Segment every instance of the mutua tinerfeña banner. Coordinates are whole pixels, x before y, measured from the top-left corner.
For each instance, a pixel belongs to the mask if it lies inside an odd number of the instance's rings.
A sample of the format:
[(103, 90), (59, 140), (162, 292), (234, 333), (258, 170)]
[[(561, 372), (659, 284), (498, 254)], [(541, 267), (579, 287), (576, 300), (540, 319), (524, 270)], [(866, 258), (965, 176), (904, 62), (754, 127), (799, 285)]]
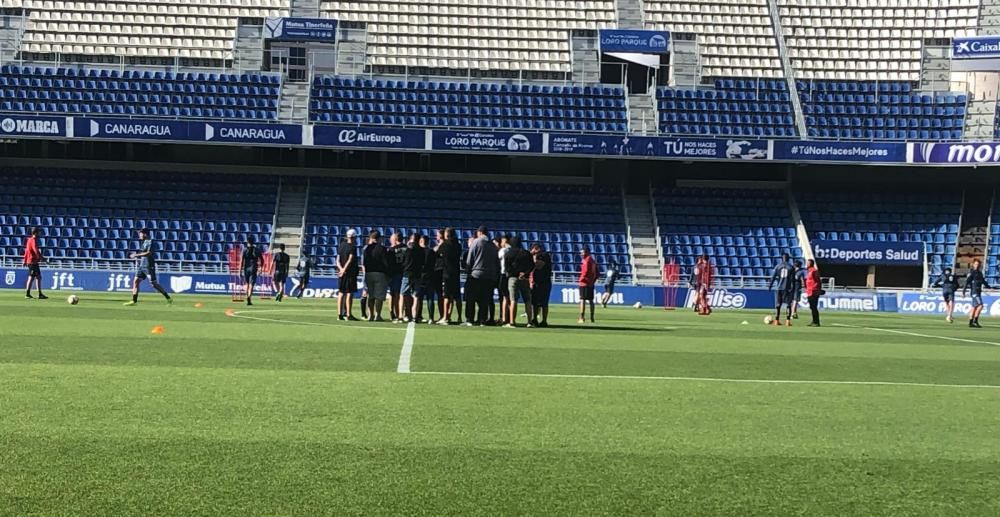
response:
[(310, 41), (331, 43), (336, 40), (337, 26), (337, 19), (312, 18), (270, 17), (265, 19), (263, 35), (265, 39), (283, 41)]
[(854, 265), (861, 266), (877, 265), (892, 266), (922, 266), (924, 262), (924, 244), (920, 242), (880, 242), (825, 240), (813, 240), (811, 242), (816, 261), (820, 264)]

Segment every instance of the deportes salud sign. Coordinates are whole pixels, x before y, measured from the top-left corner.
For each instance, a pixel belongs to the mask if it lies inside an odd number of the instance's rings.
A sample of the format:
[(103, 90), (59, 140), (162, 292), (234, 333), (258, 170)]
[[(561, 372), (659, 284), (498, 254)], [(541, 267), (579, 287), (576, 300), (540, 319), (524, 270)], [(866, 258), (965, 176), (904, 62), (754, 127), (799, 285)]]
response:
[(923, 266), (924, 260), (924, 244), (919, 242), (875, 242), (853, 241), (815, 240), (811, 242), (817, 262), (821, 264), (864, 265), (910, 266)]

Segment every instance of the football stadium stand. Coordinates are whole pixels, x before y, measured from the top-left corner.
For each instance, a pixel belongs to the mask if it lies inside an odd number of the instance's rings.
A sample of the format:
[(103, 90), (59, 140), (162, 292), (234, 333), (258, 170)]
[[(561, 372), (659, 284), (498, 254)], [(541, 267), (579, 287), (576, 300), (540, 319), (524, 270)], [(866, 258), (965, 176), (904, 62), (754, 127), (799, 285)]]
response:
[(609, 0), (525, 0), (512, 4), (483, 0), (466, 1), (448, 0), (382, 0), (366, 2), (323, 0), (320, 5), (322, 14), (342, 21), (367, 23), (369, 63), (377, 69), (401, 68), (518, 71), (569, 73), (572, 67), (570, 43), (571, 32), (578, 30), (593, 30), (616, 27), (616, 2)]
[(912, 91), (912, 84), (904, 81), (816, 81), (798, 81), (797, 85), (810, 136), (827, 138), (936, 140), (960, 139), (962, 136), (968, 96), (960, 93), (932, 93)]
[(1000, 209), (994, 197), (989, 229), (989, 244), (986, 255), (985, 274), (989, 283), (995, 287), (1000, 287)]
[(669, 134), (685, 134), (784, 137), (796, 136), (796, 131), (786, 83), (782, 80), (746, 79), (716, 79), (714, 89), (689, 89), (661, 88), (657, 90), (658, 108), (661, 132)]
[(962, 192), (939, 191), (932, 194), (922, 193), (889, 193), (862, 191), (843, 192), (796, 192), (795, 196), (803, 220), (811, 239), (880, 242), (923, 242), (926, 246), (930, 275), (938, 275), (944, 267), (954, 266), (958, 239), (962, 202)]
[(645, 0), (643, 4), (647, 28), (697, 34), (697, 40), (701, 48), (703, 76), (711, 78), (726, 77), (746, 77), (779, 78), (783, 75), (777, 40), (769, 11), (768, 0)]
[(305, 241), (307, 252), (314, 256), (321, 267), (333, 267), (337, 245), (350, 227), (363, 234), (374, 227), (386, 236), (394, 230), (407, 234), (417, 231), (431, 236), (436, 229), (450, 226), (458, 229), (463, 241), (480, 225), (486, 225), (493, 236), (502, 233), (520, 234), (525, 243), (542, 242), (552, 254), (555, 274), (565, 279), (579, 272), (579, 251), (582, 245), (590, 245), (599, 264), (604, 268), (613, 260), (621, 264), (623, 277), (632, 276), (620, 190), (609, 188), (561, 185), (358, 179), (314, 180), (311, 185)]
[(39, 113), (54, 113), (243, 119), (276, 119), (281, 78), (278, 74), (255, 73), (231, 74), (170, 72), (104, 69), (83, 69), (70, 67), (50, 68), (10, 65), (3, 65), (0, 69), (0, 110)]
[(655, 188), (653, 192), (656, 213), (665, 262), (681, 265), (681, 280), (686, 280), (697, 257), (702, 254), (710, 255), (716, 267), (716, 278), (720, 285), (766, 286), (767, 279), (783, 253), (787, 252), (794, 258), (801, 258), (802, 254), (789, 208), (785, 189), (735, 189), (688, 187)]
[(927, 41), (975, 35), (979, 16), (979, 0), (888, 0), (856, 1), (777, 0), (784, 37), (796, 79), (920, 81), (922, 50)]
[(0, 181), (7, 185), (0, 197), (0, 250), (4, 259), (18, 263), (23, 253), (23, 242), (32, 226), (41, 226), (45, 231), (45, 253), (55, 267), (126, 269), (132, 267), (127, 255), (137, 249), (135, 230), (146, 226), (155, 231), (153, 236), (160, 244), (159, 262), (169, 269), (191, 271), (216, 271), (226, 267), (228, 247), (252, 234), (263, 244), (270, 240), (278, 180), (268, 176), (230, 176), (128, 171), (63, 170), (39, 168), (0, 168)]
[(319, 122), (419, 126), (442, 126), (476, 128), (496, 128), (606, 132), (624, 132), (628, 129), (624, 90), (620, 87), (596, 86), (566, 86), (407, 81), (357, 79), (323, 76), (314, 78), (311, 91), (310, 120)]
[(242, 18), (258, 19), (268, 17), (289, 16), (289, 0), (186, 0), (152, 1), (2, 0), (2, 8), (23, 9), (28, 15), (21, 50), (28, 55), (48, 55), (77, 56), (84, 60), (98, 56), (111, 56), (153, 58), (185, 58), (219, 60), (233, 60), (233, 46), (238, 20)]

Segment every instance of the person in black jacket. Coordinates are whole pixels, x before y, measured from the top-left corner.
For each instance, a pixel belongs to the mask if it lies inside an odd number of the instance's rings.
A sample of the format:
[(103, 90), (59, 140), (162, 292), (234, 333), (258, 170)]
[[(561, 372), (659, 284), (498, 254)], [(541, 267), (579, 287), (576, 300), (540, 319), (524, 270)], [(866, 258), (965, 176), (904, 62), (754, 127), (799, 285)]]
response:
[(420, 245), (421, 236), (415, 233), (410, 236), (403, 260), (403, 275), (401, 292), (402, 298), (401, 321), (407, 323), (417, 318), (416, 306), (413, 302), (418, 296), (422, 296), (421, 280), (423, 275), (424, 258), (424, 252)]
[(534, 262), (531, 253), (524, 249), (521, 244), (521, 239), (517, 234), (509, 239), (510, 249), (505, 255), (504, 269), (507, 273), (507, 288), (509, 295), (509, 300), (506, 307), (507, 313), (504, 320), (508, 323), (504, 326), (511, 328), (516, 327), (517, 306), (519, 294), (526, 308), (528, 327), (533, 327), (534, 311), (530, 286), (530, 277), (534, 269)]
[(403, 242), (403, 237), (400, 232), (396, 231), (390, 235), (390, 242), (388, 262), (388, 267), (390, 302), (390, 318), (393, 323), (399, 322), (403, 317), (404, 312), (402, 312), (403, 302), (401, 295), (403, 272), (403, 266), (404, 258), (407, 247)]
[(963, 290), (963, 296), (969, 291), (971, 291), (972, 301), (972, 310), (970, 314), (969, 328), (982, 328), (979, 322), (979, 318), (984, 306), (982, 298), (982, 293), (984, 288), (992, 288), (987, 282), (981, 269), (982, 263), (980, 259), (975, 259), (969, 272)]
[(946, 305), (947, 309), (946, 321), (953, 324), (954, 298), (959, 286), (958, 278), (953, 272), (952, 268), (949, 267), (944, 269), (943, 273), (933, 287), (942, 289), (942, 296)]
[[(531, 246), (531, 253), (534, 259), (532, 277), (532, 289), (531, 293), (535, 319), (533, 325), (543, 328), (548, 326), (547, 320), (549, 309), (549, 300), (551, 295), (553, 270), (551, 257), (538, 242)], [(542, 319), (538, 321), (539, 314)]]
[(437, 258), (436, 251), (430, 246), (429, 237), (425, 235), (420, 236), (420, 245), (421, 249), (424, 254), (422, 272), (419, 286), (415, 300), (416, 306), (414, 310), (414, 321), (421, 322), (424, 302), (426, 301), (428, 317), (427, 322), (433, 324), (435, 320), (435, 306), (437, 299), (437, 288), (435, 284), (437, 280), (435, 272)]
[(388, 289), (389, 276), (388, 278), (390, 256), (388, 250), (382, 245), (380, 232), (374, 230), (369, 233), (368, 242), (363, 252), (363, 267), (368, 296), (367, 301), (367, 316), (369, 321), (382, 321), (381, 313)]
[[(438, 323), (442, 325), (450, 324), (451, 316), (456, 302), (460, 303), (461, 249), (454, 229), (449, 227), (444, 230), (444, 237), (436, 253), (442, 264), (442, 314)], [(459, 307), (459, 315), (462, 312)]]

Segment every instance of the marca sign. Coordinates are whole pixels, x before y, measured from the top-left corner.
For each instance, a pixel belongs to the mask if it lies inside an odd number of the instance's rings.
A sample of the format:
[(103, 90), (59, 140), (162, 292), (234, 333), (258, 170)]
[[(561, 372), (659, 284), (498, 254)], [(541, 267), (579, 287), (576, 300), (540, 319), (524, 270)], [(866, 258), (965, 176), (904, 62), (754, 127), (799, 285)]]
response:
[(0, 136), (22, 136), (59, 137), (66, 136), (66, 118), (52, 117), (17, 116), (0, 116)]

